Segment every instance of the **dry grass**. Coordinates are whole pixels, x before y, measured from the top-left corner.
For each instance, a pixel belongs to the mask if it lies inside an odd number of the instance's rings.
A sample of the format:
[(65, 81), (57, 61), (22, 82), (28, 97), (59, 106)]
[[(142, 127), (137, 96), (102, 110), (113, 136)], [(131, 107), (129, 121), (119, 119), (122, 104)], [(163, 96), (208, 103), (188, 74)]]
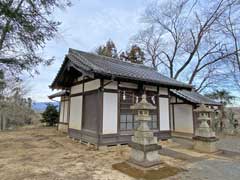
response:
[[(129, 159), (129, 155), (130, 149), (126, 146), (117, 146), (101, 150), (97, 150), (91, 146), (89, 147), (71, 139), (65, 134), (60, 133), (53, 128), (37, 128), (33, 129), (24, 129), (16, 131), (0, 132), (0, 180), (66, 180), (133, 180), (138, 179), (153, 180), (166, 178), (169, 179), (178, 179), (182, 176), (184, 177), (180, 179), (190, 179), (186, 178), (190, 172), (189, 168), (195, 164), (188, 161), (170, 157), (165, 155), (160, 156), (163, 163), (156, 167), (145, 172), (129, 166), (123, 163)], [(196, 156), (196, 152), (184, 149), (179, 149), (174, 146), (176, 151), (182, 152)], [(170, 142), (169, 147), (173, 148)], [(184, 171), (183, 169), (187, 169), (189, 171)]]
[(104, 179), (113, 180), (117, 179), (120, 180), (131, 180), (131, 178), (119, 172), (112, 169), (112, 164), (119, 162), (128, 158), (128, 149), (124, 150), (120, 149), (110, 149), (98, 151), (94, 148), (83, 145), (76, 141), (73, 141), (64, 134), (58, 132), (52, 128), (38, 128), (34, 129), (24, 129), (16, 131), (10, 131), (0, 132), (0, 180), (17, 180), (21, 179), (28, 180), (50, 180), (54, 179), (63, 180), (77, 180), (81, 179), (86, 180), (106, 180)]

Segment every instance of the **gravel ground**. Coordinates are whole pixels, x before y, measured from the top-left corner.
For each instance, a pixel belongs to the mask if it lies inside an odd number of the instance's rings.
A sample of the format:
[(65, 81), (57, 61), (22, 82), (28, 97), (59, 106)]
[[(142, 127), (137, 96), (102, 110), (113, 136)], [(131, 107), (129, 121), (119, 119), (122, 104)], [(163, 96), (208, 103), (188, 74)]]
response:
[[(185, 179), (198, 180), (206, 179), (217, 180), (240, 180), (240, 137), (236, 136), (227, 136), (221, 135), (219, 140), (217, 144), (218, 149), (224, 150), (224, 153), (214, 154), (210, 155), (205, 153), (205, 157), (208, 156), (208, 158), (194, 163), (190, 163), (185, 167), (187, 167), (187, 171), (179, 174), (175, 176), (168, 179), (185, 180)], [(172, 148), (176, 150), (183, 148), (190, 149), (192, 146), (192, 141), (185, 139), (173, 138), (173, 142), (177, 144)]]
[(240, 162), (228, 160), (214, 159), (208, 159), (210, 160), (206, 160), (200, 161), (194, 164), (189, 168), (188, 172), (181, 173), (174, 177), (168, 179), (172, 179), (181, 180), (179, 179), (186, 180), (186, 179), (197, 180), (209, 179), (212, 180), (239, 180), (240, 178)]
[(231, 151), (236, 152), (240, 152), (240, 136), (226, 136), (222, 135), (218, 137), (220, 137), (220, 141), (217, 144), (218, 148)]
[[(36, 180), (46, 180), (50, 179), (59, 180), (112, 180), (133, 180), (134, 178), (128, 176), (116, 170), (111, 169), (113, 164), (127, 160), (129, 156), (129, 148), (125, 146), (109, 148), (105, 150), (96, 150), (92, 147), (88, 147), (70, 139), (65, 135), (58, 132), (54, 129), (48, 128), (42, 129), (32, 129), (7, 132), (0, 132), (0, 179), (3, 180)], [(163, 142), (163, 147), (168, 148), (181, 154), (181, 158), (176, 157), (174, 158), (163, 155), (161, 155), (162, 162), (172, 166), (184, 169), (185, 171), (168, 178), (174, 180), (185, 179), (223, 179), (240, 180), (240, 163), (239, 156), (229, 157), (217, 155), (208, 155), (196, 152), (190, 149), (191, 142)], [(224, 137), (218, 146), (229, 148), (226, 150), (239, 150), (240, 138), (230, 137)], [(194, 157), (198, 161), (188, 161), (189, 157), (185, 160), (181, 159), (187, 157), (180, 153), (182, 153)]]

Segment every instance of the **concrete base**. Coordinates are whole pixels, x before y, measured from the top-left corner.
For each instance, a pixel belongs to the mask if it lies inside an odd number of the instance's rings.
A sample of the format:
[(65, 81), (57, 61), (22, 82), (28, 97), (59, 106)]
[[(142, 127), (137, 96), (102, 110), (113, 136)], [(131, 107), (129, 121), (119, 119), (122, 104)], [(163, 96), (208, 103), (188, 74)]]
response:
[(63, 133), (68, 133), (68, 124), (63, 124), (59, 123), (58, 126), (58, 131), (65, 132)]
[(216, 141), (206, 141), (198, 140), (194, 140), (193, 143), (193, 148), (198, 151), (208, 153), (213, 153), (218, 151), (216, 147)]

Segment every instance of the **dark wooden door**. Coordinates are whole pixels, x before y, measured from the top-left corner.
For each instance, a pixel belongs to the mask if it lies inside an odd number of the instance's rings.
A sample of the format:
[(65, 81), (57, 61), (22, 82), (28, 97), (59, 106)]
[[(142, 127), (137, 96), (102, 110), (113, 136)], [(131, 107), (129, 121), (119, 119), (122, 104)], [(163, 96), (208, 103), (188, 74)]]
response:
[(97, 93), (92, 94), (84, 95), (83, 106), (83, 121), (82, 128), (86, 130), (96, 131), (97, 129), (97, 117), (98, 107), (97, 109), (98, 102)]

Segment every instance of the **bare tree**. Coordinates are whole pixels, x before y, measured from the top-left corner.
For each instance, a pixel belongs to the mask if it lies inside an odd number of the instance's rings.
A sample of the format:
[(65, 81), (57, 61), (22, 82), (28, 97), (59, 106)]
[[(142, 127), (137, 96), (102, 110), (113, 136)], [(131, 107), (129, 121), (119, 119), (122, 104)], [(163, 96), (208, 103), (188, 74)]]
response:
[[(145, 50), (145, 54), (148, 54), (152, 62), (152, 66), (155, 67), (161, 64), (167, 69), (167, 73), (169, 77), (182, 80), (196, 86), (196, 89), (200, 91), (208, 87), (216, 81), (215, 77), (220, 77), (219, 69), (226, 65), (222, 62), (229, 61), (239, 51), (238, 47), (232, 47), (229, 42), (224, 40), (223, 37), (222, 29), (219, 25), (219, 22), (224, 21), (230, 9), (234, 7), (239, 14), (239, 10), (237, 8), (239, 5), (237, 0), (227, 0), (207, 1), (187, 0), (179, 0), (175, 1), (171, 0), (170, 1), (156, 2), (148, 6), (142, 19), (144, 23), (151, 27), (154, 27), (154, 31), (149, 31), (144, 35), (143, 31), (138, 34), (136, 40), (143, 48)], [(153, 51), (149, 51), (150, 48)]]
[(151, 27), (145, 30), (139, 32), (138, 35), (134, 36), (132, 39), (133, 42), (138, 44), (146, 54), (148, 56), (146, 57), (145, 58), (145, 63), (149, 63), (156, 69), (157, 69), (159, 65), (163, 63), (163, 64), (167, 66), (163, 60), (162, 62), (160, 57), (161, 55), (161, 49), (164, 44), (162, 42), (162, 37), (163, 33), (156, 33), (154, 26)]
[(5, 82), (4, 80), (5, 85), (0, 93), (0, 130), (3, 129), (14, 128), (19, 126), (31, 124), (40, 120), (37, 114), (32, 109), (32, 99), (30, 98), (26, 98), (26, 97), (30, 90), (28, 85), (26, 84), (28, 83), (24, 83), (21, 81), (16, 81), (15, 77), (9, 76), (5, 76)]
[(234, 81), (235, 81), (238, 88), (239, 90), (240, 86), (240, 56), (239, 52), (240, 46), (240, 29), (239, 16), (239, 12), (238, 8), (240, 7), (232, 6), (228, 9), (228, 14), (227, 12), (223, 19), (224, 20), (219, 21), (219, 25), (224, 35), (224, 39), (230, 42), (230, 44), (235, 51), (235, 55), (231, 56), (229, 63), (228, 61), (228, 65), (230, 66), (230, 72), (229, 72)]

